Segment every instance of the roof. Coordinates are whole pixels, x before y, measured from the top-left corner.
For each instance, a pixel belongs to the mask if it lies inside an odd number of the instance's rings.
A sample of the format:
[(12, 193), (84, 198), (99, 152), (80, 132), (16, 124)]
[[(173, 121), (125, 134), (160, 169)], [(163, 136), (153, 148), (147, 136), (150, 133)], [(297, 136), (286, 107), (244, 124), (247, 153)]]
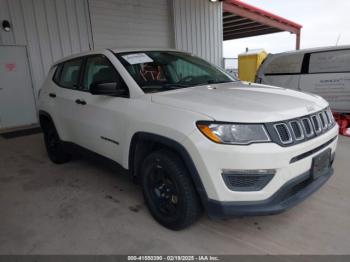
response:
[(302, 25), (261, 9), (237, 0), (225, 0), (223, 4), (223, 26), (224, 40), (228, 40), (240, 38), (287, 31), (299, 35)]
[(275, 54), (297, 54), (314, 53), (328, 51), (346, 50), (350, 50), (350, 45), (344, 45), (342, 46), (332, 46), (322, 47), (310, 48), (306, 49), (289, 51), (285, 52), (277, 53)]
[(102, 54), (107, 51), (108, 52), (110, 51), (114, 53), (121, 53), (136, 52), (159, 51), (178, 52), (190, 54), (189, 52), (168, 48), (156, 48), (158, 47), (152, 48), (138, 48), (134, 47), (136, 48), (105, 48), (93, 50), (86, 51), (70, 55), (60, 59), (54, 62), (53, 65), (54, 66), (60, 63), (73, 59), (85, 56), (96, 54)]
[(120, 53), (135, 52), (139, 52), (146, 51), (144, 52), (151, 51), (161, 51), (178, 52), (183, 52), (181, 51), (176, 49), (170, 48), (159, 48), (156, 47), (152, 48), (112, 48), (108, 49), (115, 53)]

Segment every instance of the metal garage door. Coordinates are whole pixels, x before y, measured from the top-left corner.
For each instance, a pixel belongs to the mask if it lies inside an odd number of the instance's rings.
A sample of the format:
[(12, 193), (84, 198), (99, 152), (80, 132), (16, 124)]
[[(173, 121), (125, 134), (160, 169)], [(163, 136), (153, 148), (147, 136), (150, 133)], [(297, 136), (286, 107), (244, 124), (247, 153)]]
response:
[(29, 125), (37, 122), (36, 113), (32, 83), (29, 70), (26, 49), (24, 46), (0, 46), (0, 77), (1, 81), (0, 86), (0, 129)]
[(135, 0), (131, 1), (127, 0), (89, 0), (89, 6), (91, 17), (92, 30), (95, 49), (109, 47), (161, 47), (168, 48), (173, 47), (174, 43), (172, 30), (171, 17), (171, 12), (172, 8), (171, 1), (165, 0)]

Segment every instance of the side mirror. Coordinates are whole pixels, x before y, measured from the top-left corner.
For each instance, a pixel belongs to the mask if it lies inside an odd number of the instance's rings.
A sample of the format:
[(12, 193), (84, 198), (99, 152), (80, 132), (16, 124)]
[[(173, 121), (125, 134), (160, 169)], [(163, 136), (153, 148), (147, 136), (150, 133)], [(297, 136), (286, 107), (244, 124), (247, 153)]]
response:
[(100, 95), (119, 96), (125, 96), (128, 94), (127, 90), (120, 88), (118, 88), (118, 86), (117, 82), (95, 82), (97, 83), (92, 83), (90, 87), (90, 93), (94, 95)]

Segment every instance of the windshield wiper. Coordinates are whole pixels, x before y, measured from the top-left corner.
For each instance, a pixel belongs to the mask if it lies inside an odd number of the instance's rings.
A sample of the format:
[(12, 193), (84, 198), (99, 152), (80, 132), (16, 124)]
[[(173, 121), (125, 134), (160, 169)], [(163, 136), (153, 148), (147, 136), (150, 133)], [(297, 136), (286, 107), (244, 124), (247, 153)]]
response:
[(234, 82), (232, 81), (225, 81), (227, 80), (223, 81), (209, 80), (207, 81), (195, 84), (192, 86), (198, 86), (203, 85), (214, 84), (229, 83)]
[(192, 86), (193, 85), (189, 85), (177, 83), (170, 83), (162, 85), (162, 88), (175, 89), (180, 88), (184, 88)]
[(207, 84), (214, 84), (227, 83), (234, 82), (232, 81), (225, 80), (219, 81), (213, 80), (209, 80), (208, 79)]
[(228, 80), (223, 81), (210, 80), (200, 83), (187, 84), (175, 83), (169, 83), (162, 85), (162, 88), (168, 90), (183, 88), (186, 88), (194, 86), (204, 85), (209, 84), (214, 84), (225, 83), (234, 82), (232, 81), (226, 81)]

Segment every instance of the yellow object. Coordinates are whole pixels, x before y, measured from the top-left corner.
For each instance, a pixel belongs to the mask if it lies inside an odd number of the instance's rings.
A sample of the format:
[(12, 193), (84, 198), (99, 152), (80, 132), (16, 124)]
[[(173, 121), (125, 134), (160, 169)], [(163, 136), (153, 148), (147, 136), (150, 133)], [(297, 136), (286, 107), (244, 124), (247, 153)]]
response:
[(255, 82), (255, 79), (256, 73), (259, 68), (259, 67), (264, 60), (267, 56), (267, 54), (264, 50), (260, 49), (262, 50), (253, 50), (245, 52), (246, 53), (239, 54), (238, 59), (238, 76), (240, 80), (245, 81), (251, 82)]

